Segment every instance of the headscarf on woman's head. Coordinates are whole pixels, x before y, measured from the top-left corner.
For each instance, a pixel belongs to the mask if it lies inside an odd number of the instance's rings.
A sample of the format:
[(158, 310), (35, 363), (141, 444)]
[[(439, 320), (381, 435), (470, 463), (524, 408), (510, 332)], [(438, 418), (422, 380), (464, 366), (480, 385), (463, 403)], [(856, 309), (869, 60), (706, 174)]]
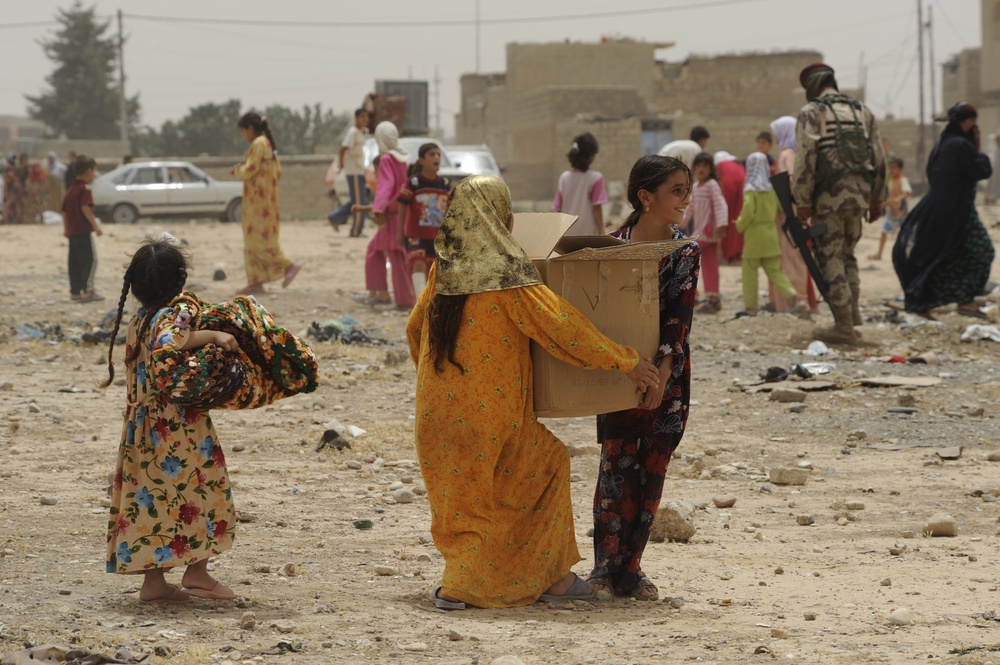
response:
[(770, 181), (770, 169), (767, 157), (764, 153), (758, 152), (753, 152), (746, 158), (746, 175), (744, 187), (744, 191), (749, 191), (762, 192), (771, 191), (773, 187)]
[(797, 146), (796, 135), (797, 119), (792, 116), (782, 116), (770, 123), (770, 127), (776, 138), (780, 150), (784, 150), (788, 149), (795, 150)]
[(399, 145), (399, 133), (397, 127), (390, 121), (384, 121), (379, 123), (376, 127), (374, 136), (377, 143), (380, 155), (388, 153), (404, 164), (408, 162), (410, 156), (409, 152)]
[(47, 162), (49, 174), (55, 177), (62, 178), (66, 171), (66, 166), (60, 161), (57, 153), (53, 151), (47, 152)]
[(807, 101), (812, 101), (818, 97), (826, 88), (831, 87), (839, 91), (833, 68), (823, 63), (815, 63), (804, 68), (800, 73), (800, 83), (805, 90)]
[(490, 176), (472, 176), (461, 181), (455, 188), (443, 223), (435, 240), (436, 259), (436, 293), (443, 295), (463, 295), (510, 289), (542, 283), (541, 276), (507, 228), (512, 214), (510, 191), (501, 179)]
[(729, 152), (722, 150), (715, 152), (713, 158), (715, 164), (732, 161), (737, 161), (737, 158)]
[(948, 121), (948, 123), (942, 132), (941, 138), (951, 135), (963, 136), (972, 140), (971, 131), (963, 132), (961, 128), (961, 123), (971, 118), (978, 118), (978, 112), (975, 106), (968, 102), (960, 101), (951, 106), (943, 119)]

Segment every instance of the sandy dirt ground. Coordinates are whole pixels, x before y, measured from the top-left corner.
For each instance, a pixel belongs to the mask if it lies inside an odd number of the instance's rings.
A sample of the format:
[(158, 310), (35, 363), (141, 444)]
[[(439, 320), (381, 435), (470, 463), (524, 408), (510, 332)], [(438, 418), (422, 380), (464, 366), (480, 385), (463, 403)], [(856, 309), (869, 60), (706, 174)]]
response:
[[(693, 403), (688, 431), (670, 467), (663, 499), (693, 503), (697, 533), (686, 543), (650, 543), (643, 566), (661, 591), (658, 603), (629, 600), (444, 613), (427, 602), (444, 564), (429, 535), (430, 515), (413, 449), (414, 369), (404, 348), (405, 313), (378, 311), (352, 302), (350, 294), (362, 291), (365, 240), (348, 239), (320, 221), (287, 223), (281, 231), (285, 252), (306, 266), (293, 285), (259, 297), (280, 322), (295, 331), (349, 313), (388, 341), (369, 346), (313, 341), (323, 375), (320, 389), (253, 412), (217, 412), (214, 419), (231, 468), (240, 520), (235, 548), (212, 562), (213, 571), (240, 594), (239, 601), (152, 607), (137, 602), (138, 578), (105, 574), (106, 477), (119, 443), (124, 387), (100, 391), (106, 347), (79, 341), (116, 302), (126, 257), (146, 233), (170, 232), (193, 250), (190, 286), (206, 299), (225, 300), (243, 283), (240, 229), (235, 224), (146, 221), (134, 227), (105, 226), (96, 284), (108, 300), (90, 305), (68, 302), (65, 242), (57, 226), (0, 227), (0, 655), (33, 643), (64, 642), (110, 654), (122, 646), (154, 655), (154, 663), (488, 663), (507, 654), (532, 663), (1000, 663), (1000, 489), (1000, 427), (1000, 343), (958, 341), (963, 330), (975, 321), (944, 312), (940, 325), (908, 328), (880, 319), (899, 289), (889, 260), (862, 260), (866, 346), (817, 358), (803, 357), (812, 323), (785, 315), (733, 320), (740, 301), (739, 266), (723, 267), (724, 313), (697, 317), (692, 337), (694, 364)], [(574, 447), (572, 492), (583, 574), (592, 563), (591, 508), (596, 472), (593, 420), (588, 418), (547, 421), (565, 443)], [(770, 366), (788, 367), (803, 361), (831, 362), (836, 389), (809, 393), (802, 408), (742, 389)], [(366, 430), (347, 450), (315, 450), (325, 424), (332, 419)], [(940, 384), (916, 389), (865, 387), (863, 379), (891, 375), (937, 377)], [(957, 538), (925, 538), (924, 525), (936, 513), (947, 513), (957, 522)], [(772, 467), (811, 467), (805, 486), (781, 486), (768, 479)], [(16, 339), (16, 325), (60, 325), (63, 338)], [(413, 503), (395, 504), (390, 487), (397, 482), (418, 492)], [(937, 364), (889, 364), (885, 358), (929, 353)], [(870, 255), (877, 241), (878, 227), (868, 226), (858, 256)], [(910, 610), (914, 625), (893, 625), (888, 615), (901, 607)], [(947, 446), (964, 446), (958, 460), (942, 460), (934, 451)], [(716, 508), (712, 497), (735, 496), (732, 508)], [(916, 406), (914, 415), (888, 412), (901, 403)], [(989, 226), (1000, 216), (994, 208), (980, 210)], [(355, 529), (355, 519), (371, 519), (372, 530)], [(226, 281), (211, 280), (217, 266), (229, 273)]]

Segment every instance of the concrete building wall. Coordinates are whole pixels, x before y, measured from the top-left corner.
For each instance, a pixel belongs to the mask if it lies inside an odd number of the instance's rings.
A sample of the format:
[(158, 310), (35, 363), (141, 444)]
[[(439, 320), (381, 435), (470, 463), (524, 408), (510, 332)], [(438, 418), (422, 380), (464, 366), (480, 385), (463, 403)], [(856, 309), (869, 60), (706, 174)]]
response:
[(980, 89), (994, 96), (1000, 96), (1000, 53), (1000, 0), (981, 0), (981, 11), (982, 61), (991, 65), (981, 68), (979, 74), (980, 78), (979, 85)]
[[(984, 97), (980, 84), (981, 62), (981, 49), (965, 49), (942, 66), (942, 108), (946, 109), (958, 101), (967, 101), (977, 106), (981, 105)], [(984, 69), (994, 69), (989, 67)]]

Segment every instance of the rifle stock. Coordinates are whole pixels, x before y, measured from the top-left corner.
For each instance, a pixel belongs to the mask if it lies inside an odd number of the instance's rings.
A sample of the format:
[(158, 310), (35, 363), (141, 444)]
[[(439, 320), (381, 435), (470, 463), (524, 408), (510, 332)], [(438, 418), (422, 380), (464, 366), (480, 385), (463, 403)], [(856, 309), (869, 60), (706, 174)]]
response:
[(786, 218), (782, 228), (786, 236), (792, 244), (800, 253), (810, 274), (814, 281), (818, 290), (826, 302), (830, 302), (828, 286), (817, 262), (810, 244), (810, 239), (826, 233), (827, 229), (826, 224), (818, 224), (811, 227), (805, 226), (798, 218), (794, 210), (791, 193), (790, 178), (787, 172), (782, 172), (771, 176), (770, 180)]

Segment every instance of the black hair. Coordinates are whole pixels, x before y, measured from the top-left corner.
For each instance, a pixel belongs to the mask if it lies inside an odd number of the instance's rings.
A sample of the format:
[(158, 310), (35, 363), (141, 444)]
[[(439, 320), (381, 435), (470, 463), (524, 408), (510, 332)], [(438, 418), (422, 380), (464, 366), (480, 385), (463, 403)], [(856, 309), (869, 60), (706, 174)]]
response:
[(598, 153), (599, 149), (598, 143), (595, 137), (591, 133), (587, 132), (574, 137), (571, 149), (567, 154), (570, 166), (580, 171), (585, 172), (589, 169), (592, 158)]
[(360, 115), (369, 113), (368, 112), (368, 110), (362, 107), (361, 108), (357, 108), (354, 112), (354, 118), (358, 118)]
[(757, 135), (756, 140), (764, 140), (773, 145), (774, 143), (774, 138), (771, 132), (767, 131), (762, 131)]
[(904, 168), (905, 164), (904, 160), (898, 156), (894, 156), (889, 159), (889, 165), (894, 165), (901, 169)]
[(704, 164), (708, 165), (710, 168), (710, 178), (718, 181), (718, 177), (716, 171), (713, 156), (707, 152), (701, 152), (694, 158), (691, 167), (692, 172), (697, 166)]
[(710, 134), (708, 130), (703, 126), (698, 125), (693, 127), (690, 132), (689, 139), (696, 142), (700, 142), (701, 140), (710, 138)]
[(691, 172), (687, 165), (679, 158), (657, 155), (645, 155), (636, 161), (631, 170), (629, 176), (627, 190), (627, 197), (632, 209), (621, 228), (629, 228), (634, 226), (638, 221), (643, 211), (643, 204), (639, 196), (639, 191), (644, 190), (650, 192), (654, 192), (675, 173), (681, 172), (686, 175), (689, 192), (691, 185)]
[(453, 295), (445, 295), (439, 293), (432, 299), (427, 308), (428, 332), (428, 342), (433, 359), (435, 371), (441, 374), (443, 362), (446, 360), (464, 373), (465, 369), (456, 359), (457, 338), (463, 319), (462, 313), (469, 294)]
[[(187, 278), (188, 259), (184, 252), (171, 241), (147, 239), (135, 253), (126, 269), (114, 327), (111, 337), (108, 356), (109, 378), (99, 386), (106, 389), (114, 380), (113, 350), (129, 292), (141, 303), (144, 313), (138, 335), (140, 339), (145, 335), (158, 311), (169, 304), (182, 291)], [(141, 346), (139, 341), (125, 357), (126, 364), (134, 362), (138, 356)]]
[(267, 118), (255, 112), (247, 112), (238, 121), (237, 126), (242, 129), (248, 128), (252, 128), (256, 135), (264, 135), (269, 142), (274, 153), (277, 154), (278, 150), (276, 143), (270, 129)]
[(88, 170), (96, 168), (96, 162), (94, 159), (82, 154), (77, 156), (73, 163), (73, 173), (78, 177), (84, 174)]
[[(436, 149), (440, 151), (440, 147), (437, 143), (429, 142), (421, 145), (418, 150), (418, 158), (421, 159), (425, 157), (432, 149)], [(422, 165), (418, 162), (414, 162), (408, 169), (408, 176), (416, 175), (422, 171)]]

